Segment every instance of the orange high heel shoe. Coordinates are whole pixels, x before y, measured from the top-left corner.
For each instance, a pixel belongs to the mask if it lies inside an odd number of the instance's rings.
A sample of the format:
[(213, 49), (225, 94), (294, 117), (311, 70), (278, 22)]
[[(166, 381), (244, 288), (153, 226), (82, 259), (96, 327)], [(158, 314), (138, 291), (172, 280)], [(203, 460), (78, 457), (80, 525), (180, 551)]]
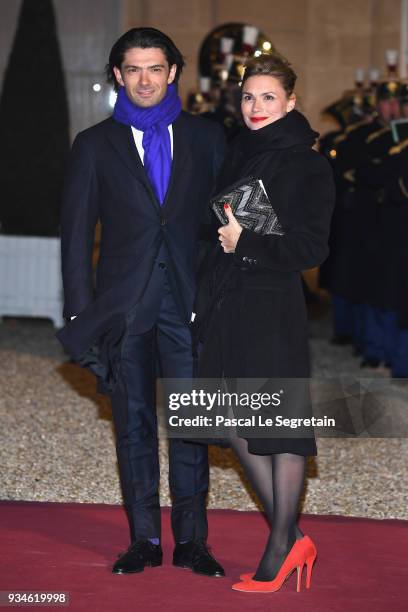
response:
[[(301, 539), (297, 540), (302, 546), (304, 548), (306, 556), (306, 563), (308, 569), (308, 567), (312, 568), (317, 555), (317, 550), (315, 545), (311, 539), (308, 535), (304, 535)], [(251, 580), (256, 573), (245, 573), (240, 575), (240, 580), (244, 581)], [(306, 588), (310, 588), (311, 573), (311, 569), (307, 573), (306, 584)]]
[(314, 543), (309, 536), (305, 535), (302, 541), (302, 544), (305, 556), (306, 564), (307, 568), (306, 581), (306, 588), (308, 589), (310, 588), (312, 572), (313, 566), (317, 556), (317, 551), (316, 547)]
[(233, 590), (244, 592), (251, 592), (266, 593), (275, 592), (279, 590), (295, 569), (297, 570), (297, 592), (300, 591), (303, 568), (306, 562), (307, 568), (307, 574), (306, 587), (310, 588), (311, 577), (313, 565), (315, 558), (312, 553), (312, 548), (307, 540), (305, 544), (303, 540), (297, 540), (292, 547), (284, 561), (276, 577), (270, 581), (257, 581), (250, 579), (246, 581), (235, 583), (232, 587)]

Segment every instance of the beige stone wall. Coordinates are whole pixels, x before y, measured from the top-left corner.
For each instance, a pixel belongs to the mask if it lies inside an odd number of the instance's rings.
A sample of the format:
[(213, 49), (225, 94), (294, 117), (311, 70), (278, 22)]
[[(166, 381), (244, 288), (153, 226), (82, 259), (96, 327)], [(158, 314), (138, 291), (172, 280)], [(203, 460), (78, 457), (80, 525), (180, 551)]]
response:
[(345, 90), (353, 87), (354, 72), (357, 67), (369, 68), (370, 60), (370, 43), (372, 27), (371, 20), (371, 0), (342, 0), (338, 2), (331, 0), (308, 0), (307, 31), (307, 44), (303, 69), (307, 80), (307, 85), (305, 99), (305, 108), (314, 125), (318, 125), (321, 130), (325, 131), (329, 126), (324, 125), (319, 116), (321, 109), (334, 100)]
[(343, 90), (352, 87), (355, 68), (375, 66), (385, 73), (385, 48), (399, 48), (400, 26), (400, 0), (136, 0), (125, 0), (124, 29), (135, 26), (148, 25), (162, 29), (172, 37), (185, 55), (188, 63), (182, 82), (181, 92), (183, 96), (197, 84), (197, 59), (201, 43), (211, 29), (226, 22), (245, 22), (259, 27), (292, 63), (299, 76), (298, 91), (300, 106), (317, 129), (324, 131), (332, 127), (320, 118), (320, 109), (337, 98)]
[(377, 0), (373, 2), (372, 23), (371, 52), (372, 62), (385, 71), (385, 50), (389, 48), (399, 49), (401, 18), (401, 0)]
[(198, 66), (198, 57), (201, 44), (206, 36), (215, 26), (215, 18), (213, 8), (214, 3), (210, 0), (125, 0), (127, 7), (125, 14), (125, 20), (124, 29), (144, 25), (154, 27), (163, 31), (171, 37), (180, 49), (186, 60), (186, 64), (180, 85), (181, 93), (184, 99), (189, 90), (197, 89)]

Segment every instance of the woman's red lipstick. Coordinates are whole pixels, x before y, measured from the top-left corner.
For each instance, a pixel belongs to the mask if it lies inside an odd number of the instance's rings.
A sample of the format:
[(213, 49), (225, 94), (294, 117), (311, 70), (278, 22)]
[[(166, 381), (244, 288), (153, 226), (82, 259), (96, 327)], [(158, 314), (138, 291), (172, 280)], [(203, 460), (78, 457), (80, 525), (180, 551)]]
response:
[(267, 117), (261, 117), (255, 116), (257, 117), (251, 117), (250, 120), (252, 122), (258, 122), (263, 121), (267, 119)]

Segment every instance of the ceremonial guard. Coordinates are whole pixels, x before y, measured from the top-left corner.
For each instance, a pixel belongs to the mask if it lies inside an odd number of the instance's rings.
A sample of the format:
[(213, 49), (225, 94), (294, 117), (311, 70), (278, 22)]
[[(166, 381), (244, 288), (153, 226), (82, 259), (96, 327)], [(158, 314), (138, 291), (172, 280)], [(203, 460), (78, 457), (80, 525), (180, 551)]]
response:
[(392, 377), (404, 377), (408, 375), (408, 290), (406, 281), (408, 265), (404, 234), (407, 218), (408, 190), (405, 194), (404, 175), (408, 184), (408, 139), (400, 138), (405, 126), (397, 124), (400, 117), (408, 117), (408, 85), (392, 79), (379, 83), (376, 92), (376, 113), (350, 125), (333, 139), (331, 148), (325, 151), (332, 163), (335, 172), (337, 191), (337, 205), (331, 233), (331, 256), (323, 271), (324, 285), (332, 292), (334, 317), (334, 344), (354, 343), (356, 353), (362, 353), (361, 367), (378, 367), (382, 363), (391, 369)]
[[(342, 132), (334, 139), (329, 155), (334, 172), (336, 187), (336, 206), (332, 221), (330, 240), (330, 255), (322, 269), (321, 284), (331, 292), (332, 296), (334, 327), (334, 335), (332, 340), (333, 344), (354, 344), (357, 351), (361, 351), (363, 343), (363, 311), (360, 300), (351, 287), (351, 278), (356, 257), (355, 250), (359, 248), (359, 238), (355, 218), (355, 186), (354, 174), (355, 168), (364, 155), (365, 145), (368, 136), (384, 127), (382, 122), (373, 104), (371, 92), (367, 92), (362, 99), (364, 112), (361, 119), (347, 124)], [(348, 121), (356, 117), (349, 113)]]

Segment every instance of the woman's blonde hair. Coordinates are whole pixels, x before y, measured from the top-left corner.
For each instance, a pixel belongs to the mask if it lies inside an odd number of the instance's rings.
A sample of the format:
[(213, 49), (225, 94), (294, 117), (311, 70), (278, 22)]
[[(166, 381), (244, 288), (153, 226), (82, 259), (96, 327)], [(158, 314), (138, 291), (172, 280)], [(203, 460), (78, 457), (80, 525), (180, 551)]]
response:
[(266, 54), (251, 58), (246, 61), (244, 74), (242, 80), (242, 86), (247, 79), (253, 76), (263, 75), (272, 76), (279, 80), (288, 97), (293, 93), (297, 77), (289, 62), (282, 56), (276, 53), (271, 54)]

